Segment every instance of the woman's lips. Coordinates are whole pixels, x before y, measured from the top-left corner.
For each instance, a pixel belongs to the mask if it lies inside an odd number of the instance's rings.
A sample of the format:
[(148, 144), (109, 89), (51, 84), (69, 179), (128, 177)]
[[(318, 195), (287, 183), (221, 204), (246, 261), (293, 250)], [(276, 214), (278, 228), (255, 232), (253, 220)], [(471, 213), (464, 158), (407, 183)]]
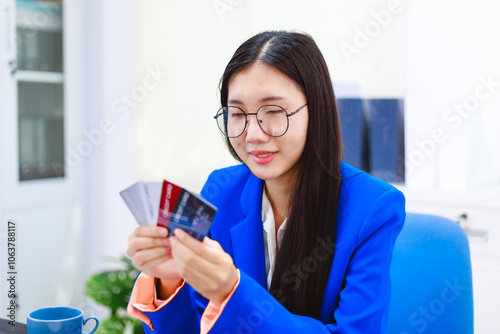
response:
[(275, 152), (259, 151), (253, 151), (252, 153), (251, 151), (252, 158), (256, 164), (266, 164), (270, 162), (274, 159), (276, 153)]

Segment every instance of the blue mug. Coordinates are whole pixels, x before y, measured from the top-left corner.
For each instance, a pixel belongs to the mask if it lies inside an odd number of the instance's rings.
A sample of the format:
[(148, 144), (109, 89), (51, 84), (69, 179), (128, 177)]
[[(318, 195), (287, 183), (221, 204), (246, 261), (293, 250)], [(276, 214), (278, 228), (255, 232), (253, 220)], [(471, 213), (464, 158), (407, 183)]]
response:
[[(98, 318), (92, 316), (88, 317), (84, 317), (81, 309), (65, 306), (54, 306), (35, 310), (30, 313), (27, 318), (27, 329), (29, 334), (53, 334), (57, 333), (64, 334), (91, 334), (95, 332), (99, 324)], [(87, 333), (82, 331), (83, 327), (91, 318), (95, 321), (95, 325), (91, 332)]]

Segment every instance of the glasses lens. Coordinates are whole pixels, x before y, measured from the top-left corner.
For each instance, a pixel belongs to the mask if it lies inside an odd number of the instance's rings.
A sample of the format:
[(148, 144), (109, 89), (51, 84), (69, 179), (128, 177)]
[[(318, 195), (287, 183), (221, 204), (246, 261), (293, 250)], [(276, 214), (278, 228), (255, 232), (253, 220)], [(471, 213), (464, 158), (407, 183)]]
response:
[(286, 111), (282, 107), (273, 105), (263, 106), (258, 110), (257, 115), (258, 120), (261, 127), (264, 132), (271, 136), (278, 137), (283, 135), (287, 131), (288, 123), (288, 119), (286, 115)]
[(216, 118), (218, 127), (222, 133), (228, 137), (232, 138), (237, 137), (242, 134), (245, 128), (246, 118), (245, 114), (242, 110), (237, 107), (222, 107), (218, 112)]

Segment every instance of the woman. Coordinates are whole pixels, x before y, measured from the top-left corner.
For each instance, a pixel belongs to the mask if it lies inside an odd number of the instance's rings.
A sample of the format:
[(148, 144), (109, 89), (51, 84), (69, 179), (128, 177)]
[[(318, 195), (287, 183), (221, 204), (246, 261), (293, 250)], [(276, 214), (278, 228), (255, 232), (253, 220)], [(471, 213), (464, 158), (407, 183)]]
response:
[(142, 272), (136, 281), (127, 312), (145, 322), (145, 330), (163, 333), (307, 333), (385, 333), (390, 295), (390, 266), (394, 242), (402, 227), (405, 216), (403, 195), (390, 185), (346, 164), (341, 161), (342, 146), (338, 114), (330, 77), (324, 58), (312, 38), (305, 34), (273, 31), (256, 35), (240, 46), (226, 68), (220, 83), (222, 107), (215, 116), (220, 130), (225, 135), (230, 153), (243, 164), (213, 172), (202, 190), (202, 196), (220, 208), (203, 243), (178, 229), (167, 239), (167, 230), (156, 227), (139, 227), (130, 235), (127, 253)]

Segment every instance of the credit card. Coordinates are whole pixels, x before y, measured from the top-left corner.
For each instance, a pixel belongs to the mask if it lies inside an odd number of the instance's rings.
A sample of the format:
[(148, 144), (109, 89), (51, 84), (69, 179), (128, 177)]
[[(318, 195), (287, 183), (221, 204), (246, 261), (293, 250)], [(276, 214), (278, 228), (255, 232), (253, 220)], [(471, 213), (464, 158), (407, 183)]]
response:
[(156, 225), (158, 218), (158, 210), (162, 188), (162, 182), (157, 182), (139, 181), (120, 192), (120, 195), (137, 221), (139, 225)]
[(196, 238), (201, 241), (208, 232), (212, 221), (218, 209), (211, 203), (193, 193), (170, 182), (165, 180), (163, 184), (160, 202), (157, 225), (168, 228), (171, 235), (176, 228), (182, 229)]

